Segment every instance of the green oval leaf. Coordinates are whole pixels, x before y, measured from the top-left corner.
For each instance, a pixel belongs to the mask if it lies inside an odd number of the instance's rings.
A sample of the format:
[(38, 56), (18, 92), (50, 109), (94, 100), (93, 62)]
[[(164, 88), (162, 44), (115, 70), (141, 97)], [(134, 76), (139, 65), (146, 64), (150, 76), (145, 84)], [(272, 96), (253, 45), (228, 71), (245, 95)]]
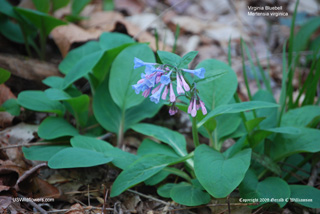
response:
[(52, 117), (48, 117), (41, 123), (39, 127), (38, 132), (39, 137), (50, 140), (53, 139), (65, 136), (73, 136), (78, 135), (78, 131), (70, 124), (62, 118)]
[(59, 102), (57, 101), (51, 100), (47, 97), (45, 93), (41, 91), (33, 91), (29, 90), (31, 91), (25, 91), (21, 92), (18, 96), (18, 103), (22, 106), (33, 111), (46, 112), (56, 113), (60, 115), (63, 115), (65, 110), (64, 106)]
[(206, 71), (205, 75), (205, 79), (218, 74), (223, 73), (223, 75), (216, 79), (209, 81), (202, 81), (197, 84), (197, 88), (200, 92), (199, 94), (201, 99), (202, 99), (208, 108), (208, 110), (212, 109), (215, 107), (229, 103), (233, 96), (236, 91), (238, 83), (236, 74), (228, 65), (220, 61), (213, 59), (209, 59), (201, 62), (197, 65), (197, 69), (203, 67)]
[[(290, 196), (290, 189), (288, 184), (283, 180), (277, 177), (269, 177), (259, 183), (257, 177), (253, 171), (249, 170), (246, 175), (245, 178), (239, 187), (241, 197), (244, 199), (257, 199), (257, 202), (262, 202), (258, 206), (254, 206), (254, 208), (258, 207), (266, 203), (270, 202), (274, 202), (278, 203), (281, 208), (287, 203), (285, 199), (288, 199)], [(261, 199), (266, 199), (265, 203), (264, 201), (258, 201)]]
[(236, 154), (230, 158), (226, 158), (224, 155), (204, 144), (197, 147), (195, 151), (194, 161), (195, 173), (199, 181), (204, 188), (213, 196), (217, 198), (224, 198), (229, 194), (240, 184), (244, 177), (246, 172), (250, 166), (251, 154), (251, 149), (246, 149)]
[(72, 137), (70, 141), (72, 146), (76, 148), (81, 148), (90, 150), (98, 152), (103, 152), (115, 148), (107, 142), (92, 137), (82, 136), (79, 135), (79, 136)]
[(8, 80), (10, 78), (11, 74), (10, 72), (5, 69), (1, 68), (0, 69), (0, 84), (2, 84)]
[(159, 172), (171, 163), (177, 162), (177, 158), (175, 158), (156, 154), (158, 155), (148, 155), (140, 158), (128, 167), (123, 171), (122, 171), (113, 184), (110, 196), (114, 197), (120, 194), (127, 189), (139, 183), (144, 181)]
[(89, 167), (108, 163), (114, 159), (110, 157), (106, 157), (101, 153), (90, 150), (79, 148), (67, 148), (65, 149), (60, 151), (53, 156), (52, 156), (48, 162), (48, 166), (55, 169), (68, 168)]
[(310, 186), (304, 185), (290, 185), (291, 194), (290, 199), (291, 202), (294, 202), (302, 205), (306, 207), (313, 208), (320, 208), (320, 190)]
[(184, 137), (184, 136), (177, 132), (175, 132), (169, 129), (154, 125), (150, 124), (148, 124), (141, 123), (133, 126), (131, 128), (136, 131), (145, 135), (154, 137), (159, 140), (167, 144), (172, 147), (177, 154), (181, 156), (184, 156), (188, 154), (186, 148), (186, 141)]
[(188, 183), (183, 182), (179, 184), (174, 186), (173, 186), (170, 192), (170, 197), (176, 202), (183, 205), (192, 206), (196, 206), (209, 203), (209, 202), (211, 198), (209, 194), (205, 192), (201, 189)]
[(134, 70), (134, 58), (136, 57), (146, 62), (154, 62), (155, 60), (154, 55), (151, 49), (145, 44), (136, 44), (138, 45), (133, 45), (126, 48), (116, 57), (111, 68), (109, 82), (109, 90), (112, 98), (119, 108), (123, 111), (139, 104), (145, 99), (142, 95), (137, 95), (133, 89), (132, 90), (132, 85), (136, 84), (141, 77), (141, 73), (144, 71), (144, 67), (139, 68)]
[(44, 161), (48, 161), (51, 157), (57, 153), (62, 150), (71, 147), (67, 145), (44, 145), (42, 146), (31, 146), (30, 148), (24, 147), (22, 149), (23, 152), (25, 157), (30, 160)]

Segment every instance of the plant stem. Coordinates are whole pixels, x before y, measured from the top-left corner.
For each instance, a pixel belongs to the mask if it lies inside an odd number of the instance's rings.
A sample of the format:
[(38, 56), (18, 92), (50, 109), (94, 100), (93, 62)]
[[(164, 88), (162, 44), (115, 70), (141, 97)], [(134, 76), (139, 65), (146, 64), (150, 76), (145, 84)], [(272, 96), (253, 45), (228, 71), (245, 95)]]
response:
[(192, 131), (193, 139), (195, 147), (195, 148), (200, 145), (199, 140), (197, 126), (197, 121), (195, 117), (192, 117)]

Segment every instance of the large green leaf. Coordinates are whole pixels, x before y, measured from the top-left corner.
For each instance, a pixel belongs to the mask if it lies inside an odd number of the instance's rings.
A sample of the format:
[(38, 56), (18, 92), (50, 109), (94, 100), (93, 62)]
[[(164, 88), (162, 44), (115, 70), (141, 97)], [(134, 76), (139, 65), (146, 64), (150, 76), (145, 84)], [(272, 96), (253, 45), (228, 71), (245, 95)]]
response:
[(238, 128), (242, 120), (239, 114), (227, 114), (218, 116), (215, 118), (216, 122), (216, 130), (217, 136), (219, 140), (224, 137), (231, 134), (232, 133)]
[(275, 160), (279, 160), (283, 158), (296, 153), (305, 152), (310, 152), (314, 153), (320, 151), (320, 145), (319, 141), (320, 137), (320, 130), (308, 128), (300, 128), (300, 134), (294, 134), (296, 135), (288, 134), (277, 134), (274, 140), (270, 143), (269, 147), (270, 151), (270, 157)]
[(226, 158), (224, 155), (204, 144), (197, 147), (195, 151), (194, 162), (195, 173), (198, 179), (202, 186), (206, 189), (208, 193), (217, 198), (224, 198), (229, 194), (240, 184), (244, 177), (246, 172), (250, 166), (251, 154), (251, 149), (246, 149), (238, 153), (230, 158)]
[(103, 51), (98, 51), (87, 55), (86, 57), (78, 61), (66, 75), (64, 82), (64, 89), (70, 86), (72, 83), (88, 74), (90, 72), (91, 72), (94, 67), (98, 62), (100, 60), (104, 53)]
[(146, 99), (140, 104), (136, 106), (129, 108), (125, 112), (121, 112), (119, 107), (115, 104), (111, 97), (110, 93), (108, 91), (108, 79), (106, 79), (96, 90), (93, 100), (93, 107), (95, 116), (100, 124), (107, 130), (115, 133), (119, 133), (121, 127), (125, 131), (133, 125), (146, 118), (153, 117), (159, 110), (163, 106), (160, 104), (157, 105), (153, 103)]
[(25, 40), (24, 42), (23, 34), (19, 25), (15, 23), (8, 18), (3, 16), (4, 17), (0, 17), (0, 33), (8, 39), (12, 41), (17, 43), (24, 44)]
[(76, 148), (81, 148), (103, 153), (103, 152), (114, 148), (114, 147), (107, 142), (91, 137), (85, 136), (79, 136), (72, 137), (70, 141), (72, 146)]
[(41, 29), (46, 33), (44, 34), (49, 35), (52, 30), (56, 27), (58, 26), (67, 24), (66, 22), (62, 21), (51, 16), (45, 13), (33, 10), (16, 7), (15, 10), (17, 12), (25, 17), (33, 24), (39, 29)]
[(166, 145), (160, 144), (150, 139), (145, 139), (141, 144), (138, 149), (137, 153), (139, 156), (143, 156), (149, 154), (161, 154), (173, 157), (179, 157), (175, 151), (171, 148)]
[(182, 57), (180, 63), (178, 65), (179, 68), (188, 68), (188, 64), (195, 58), (198, 53), (198, 51), (192, 51), (190, 52), (189, 52)]
[(158, 55), (162, 63), (162, 64), (166, 64), (178, 67), (178, 66), (181, 62), (181, 57), (173, 53), (165, 51), (157, 51), (157, 55)]
[(281, 126), (286, 126), (303, 127), (307, 126), (314, 118), (320, 116), (320, 107), (318, 106), (303, 106), (303, 107), (291, 110), (284, 114), (281, 121)]
[(182, 182), (177, 185), (173, 186), (171, 190), (170, 191), (170, 197), (176, 202), (183, 205), (192, 206), (196, 206), (209, 203), (209, 202), (211, 198), (209, 194), (205, 192), (200, 188), (191, 184), (184, 182)]
[(72, 69), (78, 62), (83, 60), (87, 56), (96, 52), (101, 52), (102, 50), (98, 42), (94, 41), (90, 41), (77, 48), (70, 51), (64, 59), (59, 65), (59, 70), (64, 74), (65, 74), (69, 73)]
[(142, 96), (136, 94), (132, 87), (141, 77), (141, 73), (144, 71), (144, 67), (139, 68), (134, 70), (134, 58), (136, 57), (144, 61), (149, 62), (154, 62), (155, 60), (154, 55), (151, 49), (145, 44), (136, 44), (138, 45), (133, 45), (126, 48), (116, 57), (112, 65), (110, 73), (109, 84), (109, 89), (111, 96), (114, 101), (120, 108), (122, 112), (129, 108), (137, 105), (141, 103), (145, 98)]
[(42, 145), (40, 146), (32, 146), (28, 148), (27, 147), (23, 147), (22, 150), (24, 154), (25, 158), (29, 159), (30, 160), (44, 161), (48, 161), (51, 157), (57, 153), (62, 150), (71, 147), (67, 145)]
[(55, 113), (61, 115), (63, 115), (65, 110), (64, 106), (59, 102), (58, 101), (50, 100), (43, 91), (35, 91), (29, 90), (31, 91), (25, 91), (21, 92), (18, 96), (18, 103), (22, 106), (26, 108), (34, 111)]
[(228, 65), (220, 61), (213, 59), (207, 59), (198, 64), (197, 67), (198, 68), (204, 67), (206, 71), (205, 74), (205, 78), (209, 78), (218, 74), (223, 74), (222, 76), (216, 79), (209, 81), (202, 81), (197, 84), (197, 88), (200, 92), (199, 94), (201, 99), (203, 100), (208, 110), (212, 109), (215, 107), (229, 103), (233, 96), (236, 91), (238, 83), (236, 74)]
[(49, 140), (65, 136), (74, 136), (79, 134), (77, 130), (70, 124), (62, 118), (54, 117), (47, 117), (40, 125), (38, 131), (39, 138), (40, 137)]
[(125, 44), (134, 43), (135, 43), (134, 39), (129, 36), (128, 35), (115, 32), (111, 33), (107, 32), (103, 32), (105, 33), (101, 34), (99, 43), (102, 49), (105, 50), (109, 50), (114, 49), (121, 46)]
[(237, 113), (252, 110), (256, 109), (269, 108), (273, 108), (278, 107), (278, 105), (273, 103), (258, 101), (251, 101), (247, 102), (244, 102), (231, 104), (219, 106), (208, 113), (209, 114), (196, 125), (199, 127), (202, 125), (211, 118), (215, 117), (222, 114)]
[(48, 166), (55, 169), (66, 168), (90, 167), (103, 164), (108, 163), (114, 159), (110, 157), (106, 157), (101, 153), (86, 149), (80, 148), (67, 148), (60, 151), (53, 156), (52, 156), (48, 162)]
[(275, 177), (269, 177), (259, 183), (257, 176), (249, 169), (243, 181), (239, 187), (241, 198), (246, 199), (250, 199), (257, 200), (254, 202), (260, 202), (259, 206), (260, 206), (268, 202), (277, 202), (281, 208), (288, 202), (284, 199), (288, 199), (290, 196), (290, 189), (288, 184), (283, 180), (279, 178)]
[(105, 129), (114, 133), (118, 133), (120, 127), (121, 119), (121, 113), (120, 108), (116, 105), (112, 99), (108, 89), (108, 81), (107, 79), (97, 88), (93, 98), (93, 106), (94, 114), (97, 120)]
[(291, 194), (290, 198), (290, 202), (294, 202), (302, 205), (306, 207), (313, 208), (320, 208), (320, 190), (310, 186), (304, 185), (290, 185)]
[(94, 151), (101, 153), (106, 157), (110, 157), (113, 158), (112, 163), (116, 166), (122, 169), (124, 169), (138, 159), (138, 157), (130, 153), (121, 150), (112, 146), (108, 143), (104, 141), (92, 137), (82, 136), (76, 136), (71, 139), (71, 143), (73, 147), (86, 149)]
[(184, 137), (184, 136), (179, 133), (166, 128), (150, 124), (147, 124), (142, 123), (134, 125), (131, 128), (136, 131), (145, 135), (151, 136), (171, 146), (178, 155), (183, 156), (187, 155), (186, 145), (186, 141)]
[(139, 183), (144, 181), (159, 172), (168, 165), (177, 161), (177, 158), (170, 157), (162, 155), (155, 154), (151, 155), (147, 155), (140, 158), (128, 167), (124, 169), (117, 178), (113, 184), (110, 196), (112, 197), (116, 196), (120, 194), (127, 189)]

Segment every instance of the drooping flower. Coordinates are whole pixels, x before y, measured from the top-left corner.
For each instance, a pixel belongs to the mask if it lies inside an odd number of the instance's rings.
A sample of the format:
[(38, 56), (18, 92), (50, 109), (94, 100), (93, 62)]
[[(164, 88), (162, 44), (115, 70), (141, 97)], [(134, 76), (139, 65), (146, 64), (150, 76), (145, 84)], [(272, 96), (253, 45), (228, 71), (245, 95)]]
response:
[(194, 99), (191, 112), (191, 116), (194, 117), (195, 117), (197, 113), (196, 100)]
[(178, 108), (176, 107), (174, 103), (170, 106), (169, 111), (169, 113), (171, 116), (177, 113), (178, 112)]
[(174, 92), (173, 89), (172, 83), (170, 81), (170, 102), (172, 102), (172, 103), (176, 101), (176, 97)]
[(167, 84), (165, 87), (161, 98), (164, 100), (166, 100), (169, 89), (169, 87)]
[(204, 102), (201, 100), (199, 100), (201, 109), (202, 110), (202, 114), (205, 115), (207, 114), (207, 110), (206, 110)]
[(182, 74), (180, 74), (180, 77), (182, 85), (185, 91), (190, 91), (190, 87), (189, 86), (186, 82)]
[(180, 94), (184, 94), (184, 91), (181, 84), (182, 84), (181, 81), (180, 76), (179, 78), (179, 74), (177, 71), (176, 75), (177, 85), (177, 93)]
[(155, 63), (148, 63), (144, 62), (138, 58), (135, 57), (134, 60), (134, 69), (144, 66), (151, 65), (152, 66), (157, 64)]
[(171, 81), (170, 77), (172, 72), (172, 69), (170, 72), (165, 75), (162, 75), (161, 78), (161, 83), (166, 84), (166, 85), (170, 83)]
[(159, 87), (150, 97), (150, 99), (151, 101), (157, 103), (155, 104), (159, 103), (161, 93), (165, 85), (163, 84), (161, 84), (157, 87)]
[(195, 75), (202, 79), (204, 78), (205, 70), (204, 68), (201, 68), (193, 70), (186, 69), (182, 69), (182, 71), (183, 71), (194, 74)]

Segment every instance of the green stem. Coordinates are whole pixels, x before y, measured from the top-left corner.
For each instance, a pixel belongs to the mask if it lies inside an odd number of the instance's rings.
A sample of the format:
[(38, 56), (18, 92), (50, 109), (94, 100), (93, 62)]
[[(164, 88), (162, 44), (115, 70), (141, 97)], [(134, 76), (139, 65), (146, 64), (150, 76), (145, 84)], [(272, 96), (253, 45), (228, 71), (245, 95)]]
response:
[(313, 154), (309, 154), (296, 166), (298, 167), (293, 168), (284, 178), (284, 180), (288, 181), (288, 180), (291, 176), (293, 174), (297, 172), (299, 168), (303, 167), (313, 156)]
[(125, 110), (123, 110), (122, 113), (121, 121), (119, 127), (119, 129), (117, 137), (117, 147), (121, 148), (123, 143), (124, 131), (125, 115)]
[(197, 126), (197, 121), (195, 117), (192, 117), (192, 131), (193, 139), (195, 147), (195, 148), (200, 145), (199, 140)]
[(45, 26), (43, 20), (41, 20), (42, 26), (40, 30), (40, 35), (39, 33), (40, 39), (40, 46), (41, 52), (40, 56), (41, 60), (44, 60), (45, 59), (46, 49), (46, 37)]

